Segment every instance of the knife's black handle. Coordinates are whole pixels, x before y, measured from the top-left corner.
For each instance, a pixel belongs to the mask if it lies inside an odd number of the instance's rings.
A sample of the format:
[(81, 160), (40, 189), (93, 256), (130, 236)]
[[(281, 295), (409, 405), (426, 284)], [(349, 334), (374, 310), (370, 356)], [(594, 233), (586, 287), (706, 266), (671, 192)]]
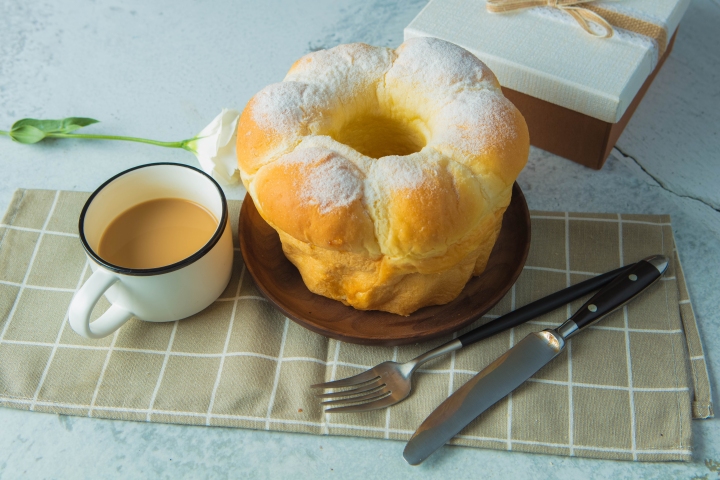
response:
[(484, 325), (468, 332), (457, 338), (464, 346), (470, 345), (479, 341), (543, 315), (607, 285), (622, 273), (631, 269), (636, 265), (631, 264), (592, 278), (554, 293), (515, 310)]
[(660, 278), (667, 268), (668, 264), (667, 256), (656, 255), (642, 260), (614, 280), (595, 295), (576, 312), (566, 323), (574, 322), (578, 328), (570, 330), (569, 335), (562, 335), (566, 338), (580, 330), (596, 322), (602, 317), (623, 305)]

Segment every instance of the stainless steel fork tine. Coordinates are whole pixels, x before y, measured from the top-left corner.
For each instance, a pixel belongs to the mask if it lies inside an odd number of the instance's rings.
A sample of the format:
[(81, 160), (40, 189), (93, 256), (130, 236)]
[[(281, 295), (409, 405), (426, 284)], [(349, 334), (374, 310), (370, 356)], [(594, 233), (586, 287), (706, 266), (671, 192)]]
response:
[(311, 385), (310, 388), (336, 388), (359, 385), (374, 380), (380, 376), (376, 374), (371, 370), (368, 370), (357, 375), (350, 377), (334, 381)]
[(354, 412), (361, 412), (384, 408), (394, 404), (396, 400), (388, 392), (387, 396), (383, 397), (378, 400), (367, 403), (357, 405), (343, 406), (326, 409), (325, 412), (340, 413), (347, 412), (345, 413)]
[(384, 398), (386, 396), (391, 394), (391, 392), (380, 390), (378, 390), (371, 393), (355, 397), (338, 399), (336, 400), (327, 400), (320, 403), (323, 405), (347, 405), (359, 402), (365, 403)]
[(362, 393), (366, 393), (373, 390), (376, 390), (385, 386), (379, 378), (374, 381), (369, 383), (363, 384), (360, 387), (348, 390), (339, 391), (327, 393), (322, 393), (316, 394), (316, 397), (323, 398), (329, 398), (346, 396), (351, 395), (356, 395)]

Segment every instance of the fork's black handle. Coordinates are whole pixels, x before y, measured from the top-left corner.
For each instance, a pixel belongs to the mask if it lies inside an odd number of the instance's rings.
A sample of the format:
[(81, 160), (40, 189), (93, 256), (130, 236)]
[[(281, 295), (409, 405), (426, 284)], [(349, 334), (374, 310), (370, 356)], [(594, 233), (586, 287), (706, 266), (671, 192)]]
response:
[(635, 264), (630, 264), (571, 286), (515, 310), (484, 325), (464, 334), (458, 338), (463, 346), (467, 346), (511, 328), (556, 309), (605, 286), (621, 274), (633, 268)]

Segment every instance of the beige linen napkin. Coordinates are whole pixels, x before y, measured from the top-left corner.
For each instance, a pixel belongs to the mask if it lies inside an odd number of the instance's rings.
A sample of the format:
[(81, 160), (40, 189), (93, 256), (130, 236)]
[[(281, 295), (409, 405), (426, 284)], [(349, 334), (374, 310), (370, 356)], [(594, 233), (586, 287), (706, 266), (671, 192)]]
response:
[[(20, 409), (105, 418), (384, 438), (405, 440), (442, 400), (529, 332), (561, 324), (581, 301), (429, 364), (414, 375), (414, 392), (407, 400), (389, 409), (361, 414), (324, 414), (308, 385), (348, 376), (388, 359), (407, 360), (451, 338), (404, 347), (369, 347), (337, 342), (308, 331), (282, 316), (256, 289), (236, 248), (234, 275), (222, 297), (204, 312), (180, 322), (153, 324), (133, 319), (110, 337), (92, 341), (75, 334), (67, 323), (67, 308), (74, 293), (90, 273), (77, 233), (77, 219), (88, 194), (62, 191), (17, 190), (0, 229), (0, 405)], [(532, 212), (532, 249), (522, 274), (510, 293), (476, 325), (586, 278), (660, 252), (674, 259), (665, 277), (641, 297), (569, 342), (566, 351), (503, 401), (492, 407), (452, 440), (453, 444), (496, 449), (642, 461), (691, 460), (691, 419), (713, 416), (705, 358), (676, 251), (669, 216)], [(241, 201), (230, 201), (235, 238)], [(103, 300), (95, 316), (108, 307)]]

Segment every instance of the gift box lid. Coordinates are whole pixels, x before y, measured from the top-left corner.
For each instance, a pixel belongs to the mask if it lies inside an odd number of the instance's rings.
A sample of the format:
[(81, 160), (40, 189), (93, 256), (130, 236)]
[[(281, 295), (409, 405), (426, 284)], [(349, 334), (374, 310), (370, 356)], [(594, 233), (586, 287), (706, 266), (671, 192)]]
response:
[[(599, 38), (588, 33), (568, 14), (553, 7), (537, 7), (505, 13), (489, 13), (484, 0), (431, 0), (405, 29), (405, 40), (421, 36), (432, 36), (454, 43), (472, 52), (489, 66), (503, 86), (598, 119), (610, 123), (616, 123), (622, 116), (646, 79), (655, 68), (660, 54), (666, 46), (649, 37), (616, 27), (611, 38)], [(671, 38), (688, 6), (690, 0), (622, 0), (593, 2), (589, 5), (663, 27), (666, 33), (666, 41)]]

